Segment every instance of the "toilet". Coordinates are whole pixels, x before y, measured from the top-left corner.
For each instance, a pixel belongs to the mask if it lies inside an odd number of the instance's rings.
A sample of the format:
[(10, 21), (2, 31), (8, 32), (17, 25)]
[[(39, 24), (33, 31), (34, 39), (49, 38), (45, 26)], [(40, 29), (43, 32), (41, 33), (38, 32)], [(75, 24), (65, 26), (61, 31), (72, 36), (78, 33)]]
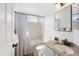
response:
[(37, 45), (35, 48), (35, 55), (39, 56), (43, 56), (44, 54), (44, 50), (46, 46), (43, 44), (39, 44), (41, 45)]

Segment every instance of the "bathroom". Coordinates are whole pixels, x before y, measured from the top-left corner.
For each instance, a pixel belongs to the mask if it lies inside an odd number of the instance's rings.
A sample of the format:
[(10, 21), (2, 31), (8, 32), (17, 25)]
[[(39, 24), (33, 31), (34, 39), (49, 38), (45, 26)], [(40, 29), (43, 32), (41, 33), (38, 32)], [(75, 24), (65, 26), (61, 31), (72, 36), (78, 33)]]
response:
[[(0, 27), (2, 28), (0, 30), (1, 34), (0, 32), (1, 37), (0, 38), (4, 40), (1, 40), (0, 42), (0, 47), (1, 45), (0, 53), (1, 51), (0, 55), (3, 56), (3, 55), (8, 56), (77, 56), (79, 55), (78, 50), (79, 42), (78, 37), (79, 39), (79, 23), (78, 19), (79, 15), (79, 4), (77, 3), (0, 3), (0, 13), (2, 17), (0, 17), (0, 19), (3, 19), (1, 20), (0, 21), (0, 25), (1, 23)], [(74, 45), (76, 49), (73, 49), (75, 48), (71, 46), (74, 44), (76, 45)], [(58, 43), (56, 44), (58, 45), (54, 45), (54, 42)], [(67, 53), (69, 52), (71, 51), (71, 53)], [(62, 48), (64, 47), (65, 49)], [(4, 48), (6, 49), (1, 49)], [(60, 50), (55, 50), (58, 49)], [(3, 28), (2, 26), (3, 24)], [(2, 33), (3, 31), (3, 35)], [(58, 19), (59, 18), (61, 19)], [(73, 44), (70, 44), (71, 43)], [(74, 51), (75, 50), (77, 51)]]

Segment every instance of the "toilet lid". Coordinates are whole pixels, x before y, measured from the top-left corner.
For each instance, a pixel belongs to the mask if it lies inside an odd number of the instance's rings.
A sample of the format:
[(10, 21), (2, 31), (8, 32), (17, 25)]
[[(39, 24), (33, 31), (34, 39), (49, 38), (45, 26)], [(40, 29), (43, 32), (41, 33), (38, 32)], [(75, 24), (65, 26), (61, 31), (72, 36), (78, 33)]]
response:
[(41, 50), (45, 48), (45, 45), (38, 45), (37, 47), (36, 45), (36, 50)]

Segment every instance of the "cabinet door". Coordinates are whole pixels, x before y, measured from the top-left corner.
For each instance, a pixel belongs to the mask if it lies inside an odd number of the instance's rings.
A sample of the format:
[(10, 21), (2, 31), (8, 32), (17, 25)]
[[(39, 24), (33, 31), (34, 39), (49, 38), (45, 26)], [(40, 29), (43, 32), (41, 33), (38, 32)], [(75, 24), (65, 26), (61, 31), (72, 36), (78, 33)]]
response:
[(11, 20), (12, 22), (11, 13), (11, 7), (8, 7), (12, 5), (5, 3), (0, 3), (0, 56), (12, 56), (13, 55), (13, 51), (11, 39), (12, 39), (12, 34), (11, 36), (12, 30), (13, 29), (12, 26)]
[(6, 34), (7, 38), (6, 43), (8, 46), (7, 47), (9, 50), (8, 55), (14, 55), (14, 48), (12, 48), (14, 38), (13, 40), (14, 28), (13, 24), (14, 25), (13, 12), (13, 4), (8, 4), (10, 3), (6, 4), (6, 19), (7, 17), (6, 22), (6, 28), (7, 36)]
[(43, 56), (52, 56), (46, 51), (44, 51)]
[(44, 53), (42, 53), (46, 56), (58, 56), (58, 54), (54, 52), (54, 51), (47, 47), (44, 49)]

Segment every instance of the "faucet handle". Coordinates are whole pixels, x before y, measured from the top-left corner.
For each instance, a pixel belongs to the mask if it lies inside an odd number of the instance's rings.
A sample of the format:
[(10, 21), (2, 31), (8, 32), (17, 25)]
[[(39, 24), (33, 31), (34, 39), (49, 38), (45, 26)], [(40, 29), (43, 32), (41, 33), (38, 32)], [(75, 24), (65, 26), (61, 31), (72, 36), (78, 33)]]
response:
[(54, 38), (55, 41), (59, 41), (59, 38), (57, 37)]

